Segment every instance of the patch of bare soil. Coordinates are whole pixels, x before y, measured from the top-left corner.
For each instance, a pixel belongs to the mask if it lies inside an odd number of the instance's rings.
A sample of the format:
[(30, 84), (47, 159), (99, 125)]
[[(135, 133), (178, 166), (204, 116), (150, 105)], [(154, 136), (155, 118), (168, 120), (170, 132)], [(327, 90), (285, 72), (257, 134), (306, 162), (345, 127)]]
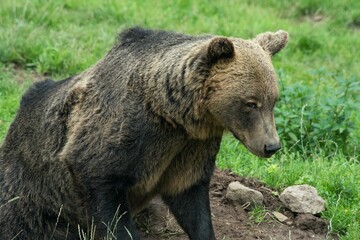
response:
[(44, 80), (48, 77), (47, 76), (36, 72), (37, 71), (31, 70), (26, 70), (23, 68), (15, 64), (13, 64), (6, 67), (5, 66), (5, 70), (11, 72), (13, 75), (17, 83), (22, 84), (26, 81), (27, 81), (35, 82)]
[(355, 30), (359, 31), (360, 29), (360, 17), (353, 19), (348, 25), (348, 27), (354, 30)]
[(326, 20), (325, 16), (319, 13), (316, 14), (303, 16), (305, 17), (302, 18), (306, 21), (312, 22), (315, 23), (320, 23), (324, 21), (325, 20)]
[[(210, 196), (213, 223), (217, 240), (228, 240), (257, 240), (261, 239), (282, 240), (289, 240), (312, 239), (316, 240), (331, 239), (339, 239), (335, 236), (328, 235), (328, 224), (323, 220), (317, 217), (307, 214), (295, 214), (284, 208), (273, 190), (267, 187), (258, 180), (245, 178), (236, 175), (228, 171), (224, 171), (216, 170), (211, 183)], [(154, 199), (150, 204), (148, 208), (139, 215), (136, 220), (138, 226), (142, 232), (142, 239), (147, 240), (157, 240), (161, 239), (182, 240), (189, 239), (181, 229), (167, 207), (162, 203), (160, 199)], [(260, 223), (256, 223), (251, 219), (248, 211), (244, 210), (242, 206), (228, 201), (225, 197), (228, 184), (233, 181), (238, 181), (246, 186), (259, 191), (264, 195), (264, 203), (266, 211), (264, 213), (264, 220)], [(285, 223), (280, 223), (270, 212), (277, 211), (282, 213), (289, 218)]]

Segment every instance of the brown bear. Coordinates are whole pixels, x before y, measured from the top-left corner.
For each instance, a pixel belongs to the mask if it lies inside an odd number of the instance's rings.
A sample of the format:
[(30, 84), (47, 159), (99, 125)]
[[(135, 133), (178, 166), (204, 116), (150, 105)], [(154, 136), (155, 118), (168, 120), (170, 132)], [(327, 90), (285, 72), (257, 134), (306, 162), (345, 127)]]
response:
[(274, 122), (274, 109), (278, 96), (277, 78), (270, 58), (282, 49), (288, 41), (288, 34), (283, 31), (263, 33), (251, 40), (208, 35), (204, 36), (191, 36), (170, 32), (144, 29), (136, 27), (122, 32), (117, 42), (104, 58), (87, 70), (77, 75), (61, 81), (48, 80), (35, 84), (22, 98), (19, 110), (0, 149), (0, 239), (79, 239), (81, 234), (101, 238), (107, 235), (122, 239), (140, 239), (132, 219), (154, 196), (159, 195), (169, 207), (180, 225), (192, 240), (215, 239), (209, 204), (209, 185), (223, 132), (228, 130), (253, 153), (261, 157), (271, 157), (281, 146)]

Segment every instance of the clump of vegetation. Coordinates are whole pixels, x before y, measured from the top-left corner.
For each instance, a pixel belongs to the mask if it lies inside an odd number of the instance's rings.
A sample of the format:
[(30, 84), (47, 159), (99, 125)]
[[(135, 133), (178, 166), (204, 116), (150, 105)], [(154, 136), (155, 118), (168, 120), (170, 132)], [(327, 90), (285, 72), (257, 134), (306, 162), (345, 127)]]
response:
[(265, 206), (256, 206), (250, 211), (249, 212), (249, 219), (250, 219), (256, 223), (258, 224), (269, 220), (266, 219), (267, 215), (271, 216), (270, 215), (264, 207)]
[[(302, 151), (304, 158), (319, 151), (331, 156), (340, 151), (351, 154), (355, 152), (359, 153), (359, 149), (355, 149), (360, 143), (359, 137), (356, 133), (357, 130), (356, 125), (355, 113), (359, 110), (358, 105), (360, 98), (359, 94), (360, 90), (360, 81), (354, 77), (346, 78), (319, 70), (312, 73), (313, 77), (317, 79), (315, 83), (310, 85), (299, 82), (294, 84), (282, 86), (281, 95), (276, 112), (276, 120), (279, 133), (285, 146), (293, 151)], [(284, 74), (280, 71), (280, 78)]]

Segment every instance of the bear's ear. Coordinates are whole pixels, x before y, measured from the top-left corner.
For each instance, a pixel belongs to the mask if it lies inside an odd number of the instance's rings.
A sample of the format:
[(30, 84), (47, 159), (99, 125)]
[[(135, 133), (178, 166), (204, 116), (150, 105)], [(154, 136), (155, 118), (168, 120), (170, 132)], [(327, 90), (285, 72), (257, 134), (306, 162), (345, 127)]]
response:
[(223, 37), (217, 37), (213, 39), (212, 39), (207, 49), (207, 55), (209, 62), (213, 64), (217, 62), (222, 59), (229, 59), (235, 56), (235, 50), (232, 41), (227, 38)]
[(285, 47), (288, 41), (289, 35), (288, 33), (282, 30), (278, 31), (274, 33), (272, 32), (268, 32), (262, 33), (256, 36), (256, 37), (253, 41), (257, 42), (265, 51), (267, 51), (273, 56)]

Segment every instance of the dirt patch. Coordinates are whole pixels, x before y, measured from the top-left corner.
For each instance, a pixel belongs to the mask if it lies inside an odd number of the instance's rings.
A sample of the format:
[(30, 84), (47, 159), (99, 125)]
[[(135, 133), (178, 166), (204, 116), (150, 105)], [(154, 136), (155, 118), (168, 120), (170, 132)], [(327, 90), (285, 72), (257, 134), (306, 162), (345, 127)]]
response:
[(20, 67), (15, 64), (12, 64), (5, 67), (4, 66), (4, 70), (11, 73), (14, 77), (17, 83), (22, 84), (27, 81), (34, 82), (35, 82), (47, 79), (49, 77), (48, 76), (38, 73), (35, 71), (30, 69), (26, 70), (21, 67)]
[(348, 24), (348, 26), (349, 28), (355, 30), (360, 30), (360, 16), (359, 16), (355, 18)]
[(303, 16), (303, 20), (314, 23), (320, 23), (326, 20), (325, 16), (319, 13), (316, 14)]
[[(227, 171), (216, 170), (211, 183), (210, 196), (213, 223), (217, 239), (232, 240), (239, 239), (250, 240), (269, 239), (283, 240), (312, 239), (316, 240), (331, 239), (339, 239), (335, 236), (328, 235), (328, 224), (323, 220), (317, 217), (307, 214), (296, 215), (283, 207), (274, 190), (265, 186), (262, 182), (254, 179), (244, 178)], [(167, 207), (162, 203), (160, 199), (156, 198), (150, 203), (149, 207), (138, 216), (136, 220), (138, 226), (142, 232), (142, 239), (147, 240), (169, 239), (174, 240), (187, 240), (188, 238), (179, 226)], [(228, 184), (233, 181), (238, 181), (246, 186), (259, 191), (264, 195), (264, 205), (263, 220), (258, 223), (251, 216), (250, 212), (244, 210), (243, 206), (227, 201), (225, 197)], [(285, 223), (281, 223), (272, 215), (271, 211), (277, 211), (282, 213), (289, 218)]]

